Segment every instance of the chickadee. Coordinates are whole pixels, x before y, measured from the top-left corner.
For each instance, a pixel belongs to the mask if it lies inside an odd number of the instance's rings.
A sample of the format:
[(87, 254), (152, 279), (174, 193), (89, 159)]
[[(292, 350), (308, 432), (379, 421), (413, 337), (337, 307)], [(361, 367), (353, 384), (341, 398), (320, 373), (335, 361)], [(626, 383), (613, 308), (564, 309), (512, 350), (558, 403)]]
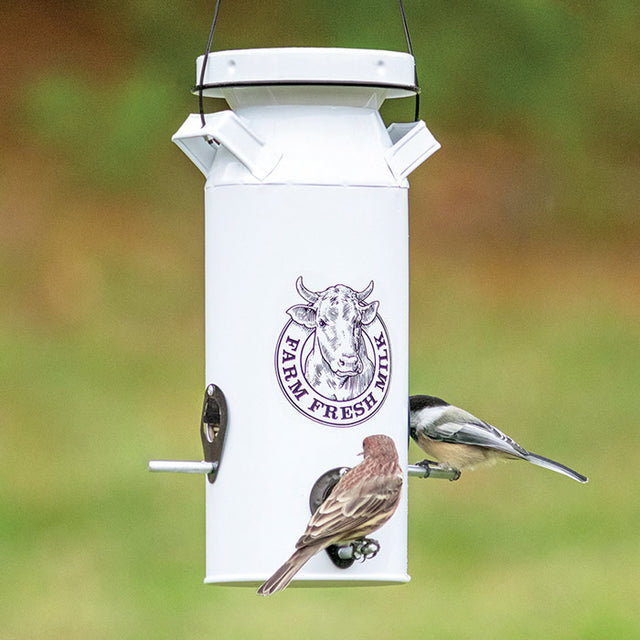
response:
[(442, 465), (460, 471), (494, 464), (499, 459), (521, 459), (568, 476), (582, 483), (586, 483), (588, 478), (559, 463), (528, 451), (498, 429), (467, 412), (439, 398), (425, 395), (416, 395), (409, 398), (409, 434), (420, 447), (429, 455), (437, 459)]

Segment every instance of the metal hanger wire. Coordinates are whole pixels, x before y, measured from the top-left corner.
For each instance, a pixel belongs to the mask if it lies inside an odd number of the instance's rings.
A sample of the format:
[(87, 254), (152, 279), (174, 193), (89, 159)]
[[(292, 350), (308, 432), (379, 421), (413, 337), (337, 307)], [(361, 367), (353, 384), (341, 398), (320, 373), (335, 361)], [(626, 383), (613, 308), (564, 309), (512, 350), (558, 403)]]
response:
[[(204, 111), (203, 92), (205, 87), (204, 82), (206, 68), (209, 55), (211, 51), (213, 39), (219, 15), (221, 0), (216, 0), (215, 9), (200, 74), (198, 86), (199, 109), (202, 128), (206, 123)], [(418, 79), (417, 68), (405, 11), (404, 7), (403, 0), (398, 0), (408, 53), (414, 57), (415, 106), (414, 117), (415, 121), (419, 121), (420, 109), (420, 91)]]

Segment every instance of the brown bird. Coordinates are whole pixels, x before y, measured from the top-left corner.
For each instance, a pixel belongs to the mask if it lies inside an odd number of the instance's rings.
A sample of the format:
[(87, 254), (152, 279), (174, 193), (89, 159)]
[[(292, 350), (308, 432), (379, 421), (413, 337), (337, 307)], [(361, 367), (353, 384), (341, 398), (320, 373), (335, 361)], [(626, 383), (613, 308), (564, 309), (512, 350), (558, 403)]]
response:
[(567, 476), (581, 483), (587, 483), (587, 477), (562, 464), (531, 452), (525, 449), (511, 438), (493, 426), (477, 418), (468, 412), (450, 404), (439, 398), (426, 395), (416, 395), (409, 398), (409, 434), (425, 453), (436, 458), (442, 465), (460, 471), (490, 465), (501, 459), (521, 459)]
[(373, 435), (363, 439), (363, 461), (343, 475), (329, 495), (312, 516), (305, 531), (296, 544), (296, 551), (256, 592), (266, 596), (286, 588), (294, 576), (313, 555), (333, 544), (344, 544), (366, 536), (384, 525), (394, 513), (399, 503), (402, 484), (402, 473), (395, 444), (391, 438), (385, 435)]

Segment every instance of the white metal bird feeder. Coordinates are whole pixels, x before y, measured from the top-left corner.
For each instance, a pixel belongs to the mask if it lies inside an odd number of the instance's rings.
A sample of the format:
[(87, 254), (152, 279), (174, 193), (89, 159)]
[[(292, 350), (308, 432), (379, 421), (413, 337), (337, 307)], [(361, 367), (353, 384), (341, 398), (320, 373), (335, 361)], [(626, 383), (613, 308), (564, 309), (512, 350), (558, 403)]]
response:
[[(328, 48), (280, 48), (214, 52), (197, 60), (197, 75), (205, 96), (224, 98), (232, 109), (207, 115), (191, 114), (172, 138), (205, 176), (206, 383), (210, 385), (203, 413), (203, 437), (208, 462), (173, 470), (211, 472), (206, 488), (206, 583), (255, 585), (263, 581), (288, 557), (308, 521), (310, 492), (317, 480), (333, 468), (356, 465), (364, 436), (383, 432), (395, 440), (404, 470), (407, 466), (408, 343), (408, 174), (440, 147), (422, 121), (385, 126), (378, 110), (385, 99), (415, 95), (414, 56), (393, 51)], [(292, 583), (320, 586), (403, 583), (407, 581), (407, 496), (406, 475), (402, 501), (394, 517), (374, 535), (381, 548), (374, 559), (341, 569), (323, 552), (311, 559)], [(152, 470), (169, 470), (170, 463), (154, 463)]]

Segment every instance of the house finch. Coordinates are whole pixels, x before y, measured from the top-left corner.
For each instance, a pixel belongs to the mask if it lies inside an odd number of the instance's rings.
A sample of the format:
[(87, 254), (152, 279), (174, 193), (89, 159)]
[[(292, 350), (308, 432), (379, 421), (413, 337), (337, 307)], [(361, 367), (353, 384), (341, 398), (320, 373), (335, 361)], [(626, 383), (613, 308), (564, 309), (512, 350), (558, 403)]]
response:
[(329, 495), (312, 516), (305, 531), (296, 544), (296, 552), (257, 590), (259, 595), (270, 595), (285, 588), (300, 569), (315, 554), (333, 544), (344, 544), (366, 536), (379, 528), (389, 520), (398, 506), (402, 484), (402, 470), (399, 464), (397, 451), (393, 440), (385, 435), (373, 435), (363, 439), (363, 461), (342, 476)]
[(586, 477), (559, 463), (527, 451), (512, 439), (493, 426), (480, 420), (471, 414), (438, 398), (425, 395), (416, 395), (409, 398), (409, 434), (420, 447), (429, 455), (434, 457), (443, 465), (460, 471), (493, 464), (499, 459), (521, 459), (568, 476), (582, 483), (588, 482)]

